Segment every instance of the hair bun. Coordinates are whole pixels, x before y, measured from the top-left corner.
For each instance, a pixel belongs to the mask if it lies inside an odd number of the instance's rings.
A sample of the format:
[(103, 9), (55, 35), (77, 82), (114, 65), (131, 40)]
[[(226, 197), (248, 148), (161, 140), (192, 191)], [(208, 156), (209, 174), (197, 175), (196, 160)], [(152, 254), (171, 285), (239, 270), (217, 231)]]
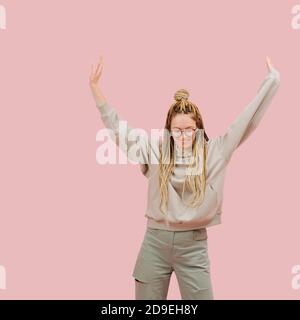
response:
[(179, 91), (178, 89), (174, 95), (175, 102), (176, 101), (188, 100), (189, 96), (189, 92), (185, 89), (179, 89)]

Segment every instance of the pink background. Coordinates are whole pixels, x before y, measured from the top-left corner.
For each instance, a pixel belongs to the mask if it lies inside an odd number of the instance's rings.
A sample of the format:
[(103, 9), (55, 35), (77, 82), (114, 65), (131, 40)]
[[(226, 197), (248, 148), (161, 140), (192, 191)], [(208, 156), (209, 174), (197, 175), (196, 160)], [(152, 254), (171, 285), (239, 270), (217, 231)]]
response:
[[(1, 0), (7, 11), (7, 29), (0, 32), (1, 143), (0, 262), (6, 269), (7, 289), (0, 291), (0, 299), (134, 299), (134, 279), (131, 275), (144, 234), (147, 181), (136, 165), (98, 165), (95, 158), (97, 148), (96, 133), (103, 125), (88, 85), (91, 64), (96, 63), (100, 54), (105, 58), (101, 82), (104, 95), (118, 109), (119, 115), (133, 126), (148, 129), (161, 128), (176, 90), (186, 87), (201, 111), (209, 137), (223, 133), (254, 95), (267, 72), (266, 54), (281, 74), (281, 87), (256, 131), (233, 156), (226, 173), (222, 224), (209, 229), (209, 251), (215, 299), (300, 299), (300, 291), (292, 288), (292, 267), (300, 262), (300, 215), (297, 202), (299, 195), (299, 123), (300, 31), (291, 28), (291, 8), (300, 1), (240, 1), (236, 0), (218, 1), (57, 1), (23, 1)], [(181, 299), (176, 278), (173, 272), (167, 299)]]

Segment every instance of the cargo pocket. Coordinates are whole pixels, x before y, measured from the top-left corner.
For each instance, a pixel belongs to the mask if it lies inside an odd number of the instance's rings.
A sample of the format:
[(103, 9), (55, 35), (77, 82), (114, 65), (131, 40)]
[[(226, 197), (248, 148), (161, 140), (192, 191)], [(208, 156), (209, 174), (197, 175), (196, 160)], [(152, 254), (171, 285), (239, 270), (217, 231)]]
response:
[(135, 279), (135, 281), (142, 284), (144, 283), (148, 283), (150, 280), (150, 273), (151, 271), (149, 262), (147, 262), (147, 257), (146, 246), (144, 242), (141, 247), (137, 257), (132, 275)]
[(139, 283), (143, 283), (141, 284), (146, 283), (146, 282), (140, 280), (136, 278), (135, 277), (135, 281)]

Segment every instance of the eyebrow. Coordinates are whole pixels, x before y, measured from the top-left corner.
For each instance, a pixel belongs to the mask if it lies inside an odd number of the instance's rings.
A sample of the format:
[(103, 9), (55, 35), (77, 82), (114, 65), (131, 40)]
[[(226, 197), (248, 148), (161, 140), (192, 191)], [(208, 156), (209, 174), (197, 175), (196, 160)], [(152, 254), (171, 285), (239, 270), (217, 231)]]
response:
[[(193, 126), (192, 126), (190, 126), (188, 127), (182, 129), (193, 128)], [(172, 129), (176, 128), (177, 129), (181, 129), (178, 127), (173, 127)]]

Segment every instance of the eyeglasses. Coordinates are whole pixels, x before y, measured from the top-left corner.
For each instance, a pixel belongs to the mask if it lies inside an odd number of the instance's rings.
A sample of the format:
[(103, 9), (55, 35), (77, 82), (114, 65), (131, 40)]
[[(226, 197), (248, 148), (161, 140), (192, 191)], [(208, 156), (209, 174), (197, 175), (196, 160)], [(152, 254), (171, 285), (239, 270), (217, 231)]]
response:
[(182, 134), (183, 131), (184, 135), (184, 136), (189, 138), (193, 136), (194, 132), (198, 130), (198, 128), (188, 128), (186, 129), (182, 129), (184, 130), (178, 129), (171, 129), (171, 135), (175, 138), (179, 138)]

